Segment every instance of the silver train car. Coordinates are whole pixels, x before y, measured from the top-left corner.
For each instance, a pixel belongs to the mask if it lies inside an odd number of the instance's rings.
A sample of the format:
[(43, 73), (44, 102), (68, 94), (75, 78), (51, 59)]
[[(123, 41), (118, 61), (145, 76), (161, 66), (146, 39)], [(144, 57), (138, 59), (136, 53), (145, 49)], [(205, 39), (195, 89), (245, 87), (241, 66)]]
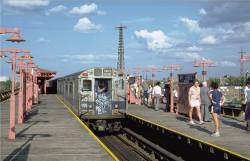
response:
[(121, 127), (121, 121), (124, 117), (126, 110), (126, 92), (125, 81), (126, 81), (124, 76), (119, 76), (117, 70), (113, 68), (103, 68), (99, 67), (86, 70), (65, 76), (57, 79), (57, 93), (63, 97), (65, 101), (71, 105), (73, 111), (91, 127), (95, 130), (100, 131), (119, 131)]

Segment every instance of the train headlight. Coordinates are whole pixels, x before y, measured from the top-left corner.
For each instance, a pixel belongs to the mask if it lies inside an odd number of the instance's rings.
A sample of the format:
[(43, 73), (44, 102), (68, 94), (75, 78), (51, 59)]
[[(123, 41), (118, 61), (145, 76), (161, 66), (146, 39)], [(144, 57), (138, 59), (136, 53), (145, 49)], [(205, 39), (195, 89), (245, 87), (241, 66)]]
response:
[(118, 109), (118, 104), (115, 104), (115, 109)]
[(88, 109), (90, 109), (94, 108), (93, 107), (90, 103), (88, 107), (90, 108)]

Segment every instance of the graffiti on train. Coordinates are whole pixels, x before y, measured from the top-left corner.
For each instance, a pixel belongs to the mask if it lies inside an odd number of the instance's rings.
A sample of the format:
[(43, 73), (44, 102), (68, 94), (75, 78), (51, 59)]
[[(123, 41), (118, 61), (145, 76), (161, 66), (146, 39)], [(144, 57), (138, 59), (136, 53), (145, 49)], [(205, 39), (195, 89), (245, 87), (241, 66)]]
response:
[(97, 93), (96, 102), (96, 108), (97, 114), (103, 114), (108, 112), (110, 105), (110, 96), (108, 94), (104, 93), (99, 93), (98, 95)]

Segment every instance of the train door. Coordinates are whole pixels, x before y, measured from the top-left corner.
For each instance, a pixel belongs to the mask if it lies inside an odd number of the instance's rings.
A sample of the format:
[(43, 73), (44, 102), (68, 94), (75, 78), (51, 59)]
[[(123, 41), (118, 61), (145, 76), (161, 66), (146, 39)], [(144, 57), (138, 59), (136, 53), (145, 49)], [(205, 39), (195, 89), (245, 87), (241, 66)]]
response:
[(110, 114), (111, 113), (112, 99), (112, 79), (95, 79), (95, 101), (96, 113), (97, 115), (101, 115)]

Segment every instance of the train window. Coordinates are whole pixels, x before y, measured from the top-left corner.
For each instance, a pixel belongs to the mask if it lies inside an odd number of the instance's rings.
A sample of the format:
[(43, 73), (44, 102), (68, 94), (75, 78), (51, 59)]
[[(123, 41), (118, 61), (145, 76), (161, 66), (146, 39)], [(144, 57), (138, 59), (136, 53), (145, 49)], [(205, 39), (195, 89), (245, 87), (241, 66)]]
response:
[(74, 83), (70, 82), (69, 89), (69, 93), (73, 93), (73, 84)]
[(69, 93), (68, 92), (68, 87), (66, 83), (65, 88), (65, 94)]
[(92, 87), (91, 80), (83, 80), (82, 85), (82, 91), (91, 91), (91, 85)]
[(95, 69), (94, 70), (94, 75), (97, 76), (102, 76), (102, 69), (101, 68), (97, 68)]
[(121, 83), (122, 89), (124, 89), (124, 80), (122, 78)]

